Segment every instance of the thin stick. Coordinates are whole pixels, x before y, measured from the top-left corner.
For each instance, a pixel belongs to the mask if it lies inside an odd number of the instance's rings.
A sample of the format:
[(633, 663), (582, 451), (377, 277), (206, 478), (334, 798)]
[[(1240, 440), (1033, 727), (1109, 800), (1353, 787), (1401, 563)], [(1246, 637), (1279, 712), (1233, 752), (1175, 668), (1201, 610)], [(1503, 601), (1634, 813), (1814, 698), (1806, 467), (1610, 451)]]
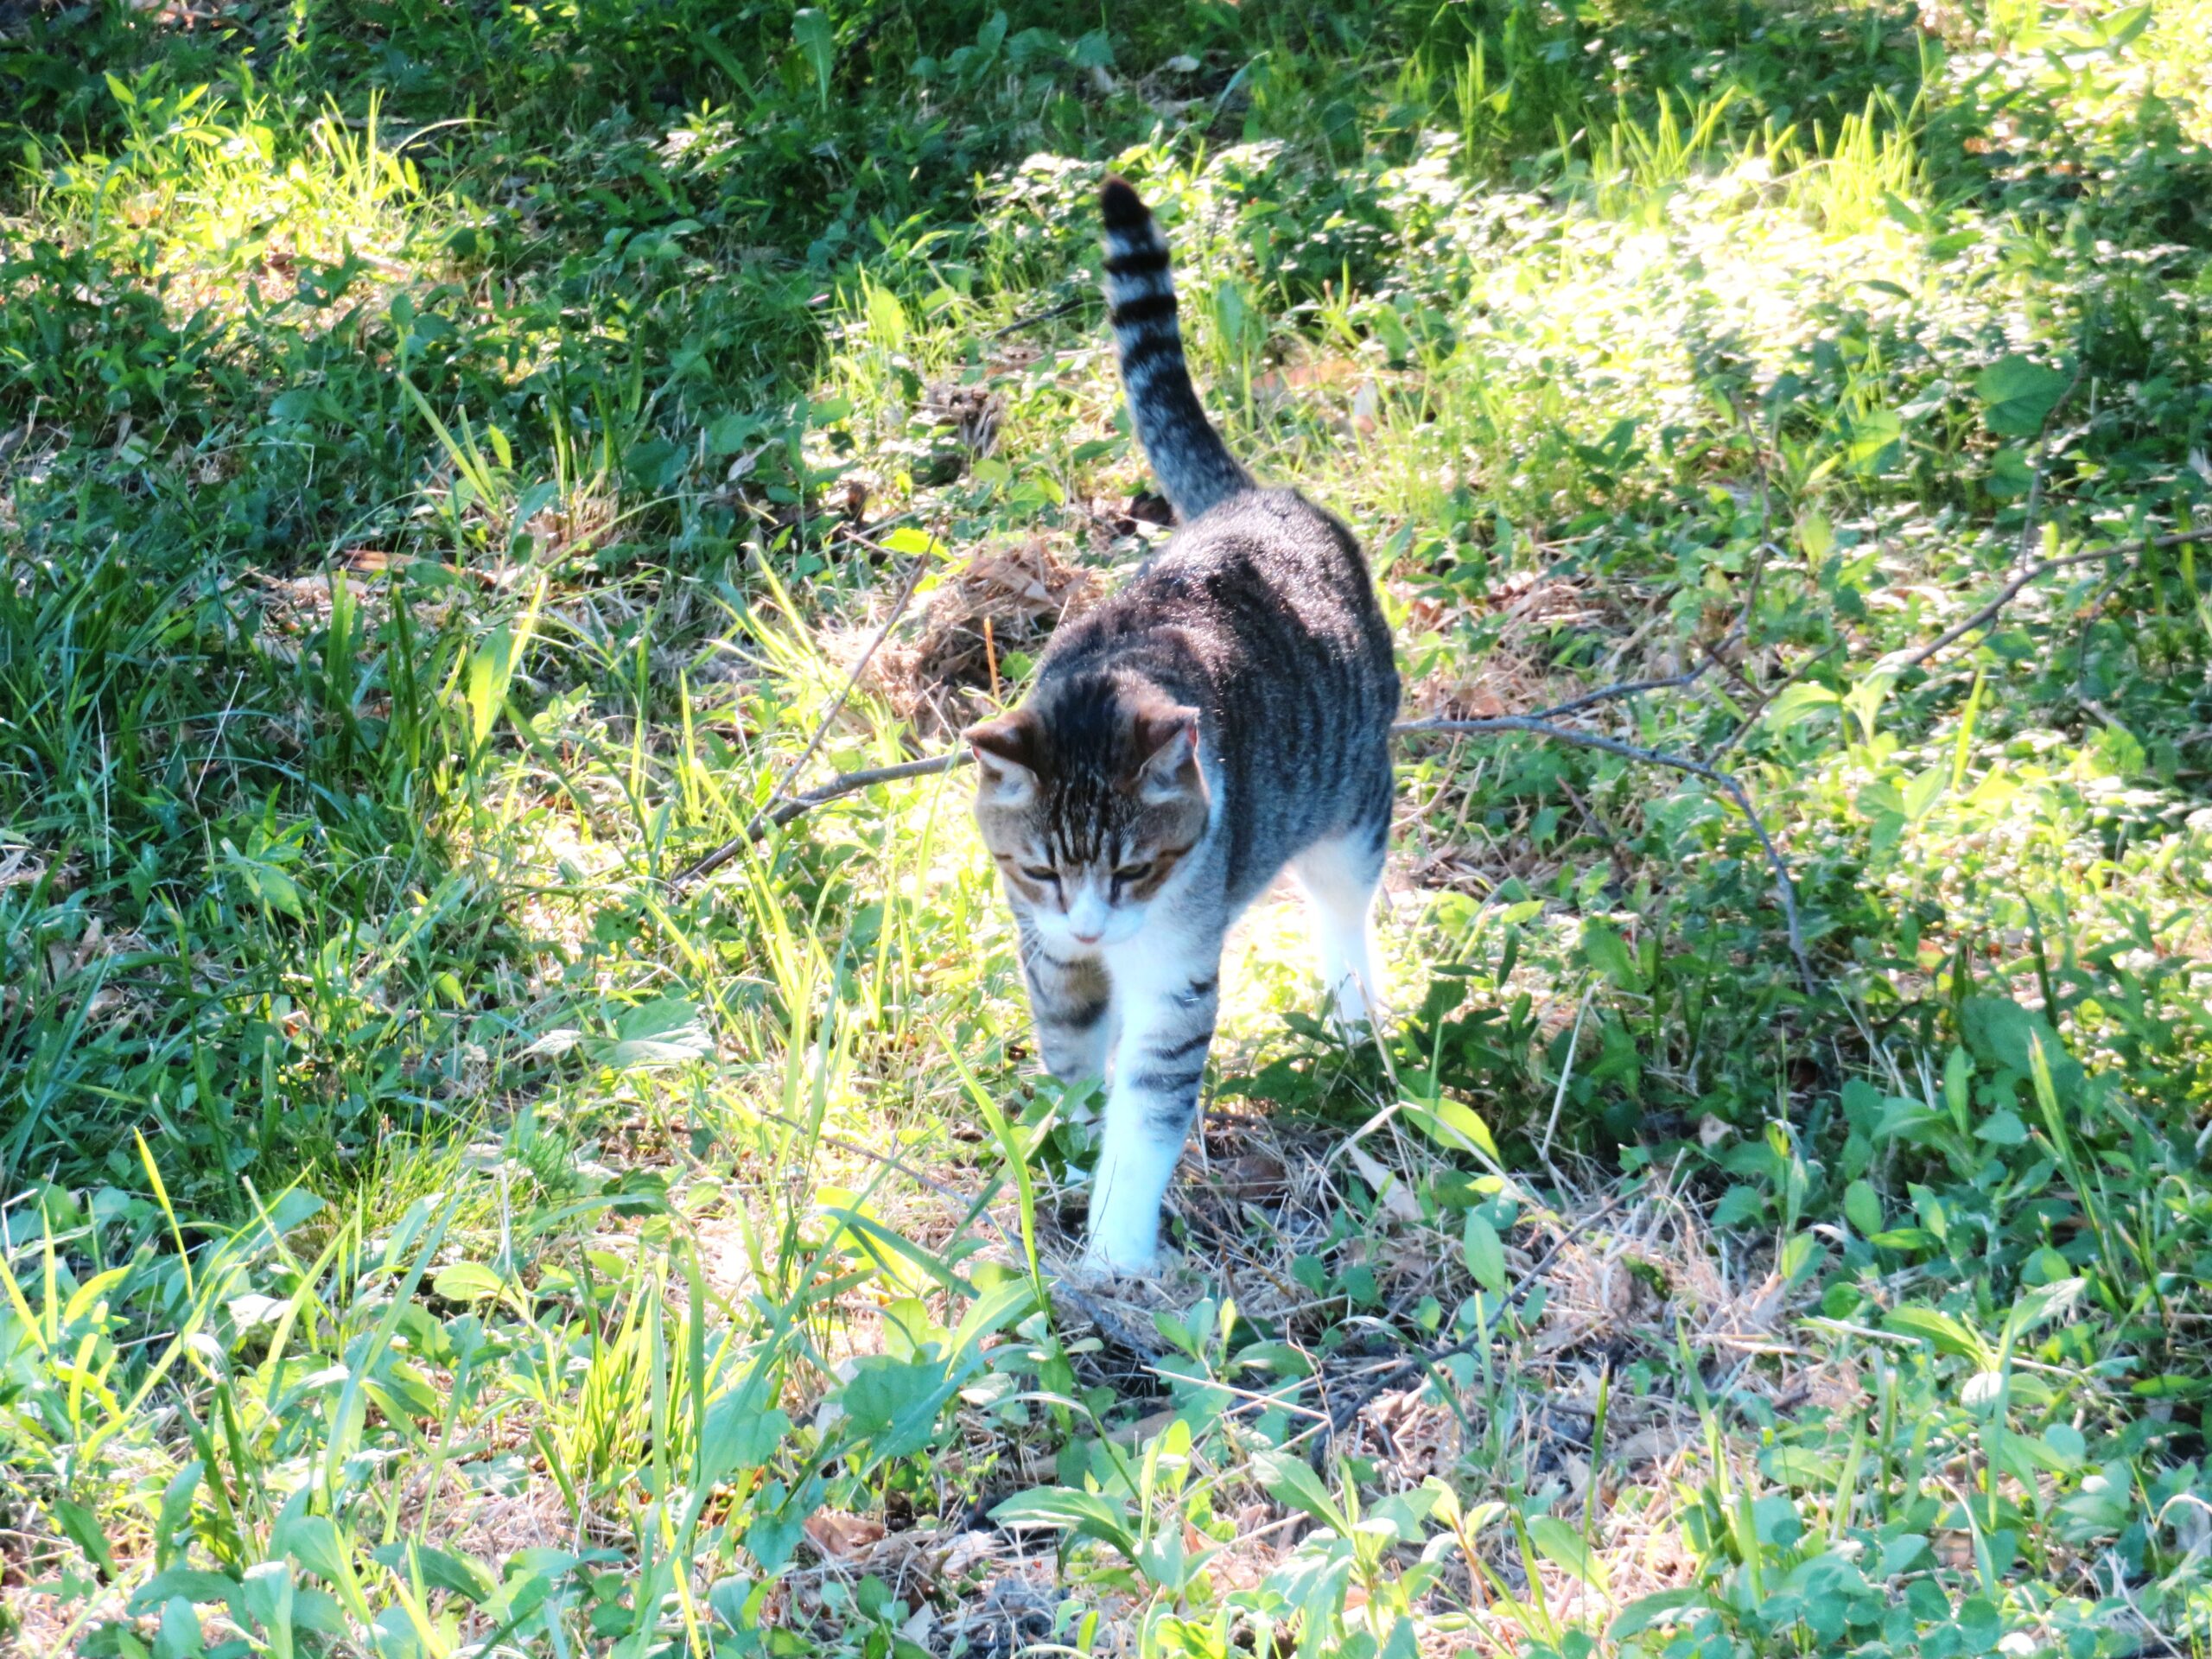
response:
[(971, 763), (972, 756), (968, 751), (957, 751), (919, 760), (842, 774), (823, 785), (794, 797), (779, 806), (756, 834), (764, 833), (766, 826), (783, 827), (819, 804), (876, 785), (952, 771)]
[[(1771, 869), (1791, 948), (1808, 995), (1818, 984), (1803, 940), (1795, 887), (1786, 861), (1755, 811), (1741, 783), (1733, 775), (1705, 762), (1554, 724), (1553, 720), (1600, 703), (1650, 691), (1682, 688), (1700, 679), (1716, 658), (1711, 652), (1697, 668), (1679, 676), (1609, 686), (1530, 715), (1460, 721), (1420, 720), (1395, 726), (1392, 736), (1402, 739), (1433, 734), (1524, 733), (1695, 775), (1726, 792), (1752, 827)], [(871, 642), (849, 683), (804, 751), (745, 830), (670, 879), (671, 887), (680, 887), (718, 869), (771, 827), (782, 828), (817, 806), (880, 784), (951, 772), (971, 762), (964, 750), (841, 775), (813, 789), (783, 799), (791, 780), (817, 750), (849, 690), (910, 598), (927, 563), (918, 563), (890, 618)], [(1926, 645), (1882, 664), (1894, 671), (1917, 665), (1995, 617), (2025, 585), (2054, 570), (2212, 538), (2212, 524), (2042, 562), (2015, 576), (1987, 605)], [(1748, 721), (1721, 745), (1724, 750), (1744, 735)], [(1798, 673), (1828, 653), (1824, 652), (1801, 666)]]
[[(1543, 720), (1560, 717), (1604, 702), (1653, 691), (1686, 688), (1701, 678), (1716, 660), (1709, 656), (1695, 668), (1674, 677), (1621, 683), (1603, 688), (1534, 712), (1526, 718)], [(1411, 728), (1402, 725), (1395, 730), (1401, 734)]]
[(995, 340), (1071, 314), (1083, 309), (1092, 302), (1088, 295), (1074, 297), (1046, 308), (1019, 318), (995, 331), (988, 338)]
[[(716, 870), (756, 838), (770, 822), (787, 822), (774, 816), (796, 777), (815, 754), (872, 658), (901, 617), (931, 563), (931, 553), (941, 542), (940, 536), (931, 533), (931, 548), (916, 556), (914, 564), (887, 617), (871, 639), (832, 703), (822, 717), (804, 750), (787, 767), (762, 806), (741, 836), (730, 839), (671, 878), (668, 885), (677, 888)], [(890, 551), (857, 533), (852, 538), (879, 551)]]
[(1469, 721), (1419, 721), (1394, 727), (1394, 736), (1404, 737), (1441, 733), (1521, 732), (1619, 755), (1630, 760), (1680, 771), (1716, 785), (1727, 794), (1743, 813), (1760, 842), (1773, 874), (1777, 898), (1784, 916), (1790, 945), (1808, 995), (1816, 995), (1817, 980), (1806, 950), (1796, 905), (1795, 887), (1786, 861), (1752, 807), (1743, 785), (1732, 775), (1687, 757), (1637, 746), (1600, 734), (1578, 731), (1530, 716), (1502, 716)]
[(1707, 756), (1708, 761), (1715, 760), (1739, 741), (1755, 727), (1765, 710), (1781, 693), (1799, 681), (1809, 670), (1840, 649), (1842, 642), (1839, 639), (1805, 658), (1777, 683), (1765, 690), (1754, 690), (1753, 707), (1730, 734), (1720, 741)]
[[(1392, 736), (1404, 739), (1431, 734), (1518, 732), (1592, 748), (1694, 775), (1720, 788), (1739, 809), (1758, 837), (1772, 871), (1792, 950), (1808, 995), (1817, 995), (1817, 981), (1804, 944), (1793, 881), (1786, 861), (1754, 810), (1744, 786), (1732, 775), (1686, 757), (1636, 746), (1599, 734), (1579, 731), (1531, 716), (1503, 716), (1466, 721), (1422, 720), (1395, 726)], [(972, 762), (967, 751), (957, 751), (908, 762), (845, 774), (758, 815), (743, 836), (734, 838), (670, 880), (671, 887), (680, 887), (718, 868), (769, 827), (781, 827), (820, 805), (875, 785), (952, 771)]]
[(2202, 528), (2173, 532), (2112, 547), (2050, 558), (2030, 567), (2007, 582), (1986, 605), (1928, 644), (1909, 653), (1884, 658), (1878, 666), (1893, 672), (1921, 664), (1967, 634), (1989, 624), (2024, 587), (2051, 571), (2120, 557), (2138, 556), (2147, 550), (2212, 539), (2212, 524)]

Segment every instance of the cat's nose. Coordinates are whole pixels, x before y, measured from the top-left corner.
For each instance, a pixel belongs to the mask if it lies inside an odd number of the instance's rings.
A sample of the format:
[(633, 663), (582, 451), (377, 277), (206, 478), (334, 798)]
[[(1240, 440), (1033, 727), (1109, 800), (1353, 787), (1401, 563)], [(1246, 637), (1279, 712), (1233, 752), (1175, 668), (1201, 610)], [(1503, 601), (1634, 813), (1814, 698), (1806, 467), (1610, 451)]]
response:
[(1071, 929), (1071, 936), (1077, 943), (1087, 945), (1097, 944), (1103, 937), (1103, 932), (1086, 932), (1078, 929)]

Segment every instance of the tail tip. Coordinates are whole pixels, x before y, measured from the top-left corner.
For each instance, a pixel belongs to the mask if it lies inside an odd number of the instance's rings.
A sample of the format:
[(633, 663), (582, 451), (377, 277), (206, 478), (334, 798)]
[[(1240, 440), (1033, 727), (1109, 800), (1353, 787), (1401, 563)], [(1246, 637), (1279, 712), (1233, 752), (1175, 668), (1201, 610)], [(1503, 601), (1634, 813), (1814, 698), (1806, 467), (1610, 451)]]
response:
[(1103, 219), (1109, 231), (1132, 230), (1142, 227), (1151, 218), (1149, 211), (1129, 182), (1119, 175), (1109, 175), (1101, 187), (1099, 199)]

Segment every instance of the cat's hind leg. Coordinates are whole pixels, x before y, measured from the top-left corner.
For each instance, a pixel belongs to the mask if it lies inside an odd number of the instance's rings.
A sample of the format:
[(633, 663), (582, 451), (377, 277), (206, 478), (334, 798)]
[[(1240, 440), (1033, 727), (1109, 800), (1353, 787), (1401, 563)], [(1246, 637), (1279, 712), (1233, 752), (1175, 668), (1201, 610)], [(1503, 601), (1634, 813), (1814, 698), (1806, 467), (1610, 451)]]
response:
[(1386, 988), (1376, 947), (1374, 915), (1387, 848), (1389, 820), (1386, 813), (1354, 830), (1315, 843), (1293, 860), (1291, 867), (1306, 898), (1317, 963), (1331, 1017), (1340, 1030), (1351, 1033), (1379, 1022)]

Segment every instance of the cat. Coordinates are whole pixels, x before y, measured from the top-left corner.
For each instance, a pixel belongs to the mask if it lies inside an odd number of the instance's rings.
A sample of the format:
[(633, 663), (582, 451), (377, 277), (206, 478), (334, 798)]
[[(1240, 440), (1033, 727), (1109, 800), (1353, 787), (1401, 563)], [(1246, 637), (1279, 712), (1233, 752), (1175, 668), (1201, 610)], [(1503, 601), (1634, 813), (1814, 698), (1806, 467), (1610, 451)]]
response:
[(1376, 1019), (1381, 989), (1372, 920), (1392, 817), (1393, 771), (1388, 739), (1401, 696), (1389, 632), (1357, 541), (1340, 520), (1293, 491), (1262, 488), (1230, 454), (1197, 400), (1182, 351), (1166, 241), (1130, 184), (1110, 176), (1102, 188), (1107, 297), (1128, 403), (1146, 456), (1181, 526), (1117, 594), (1055, 632), (1020, 706), (963, 733), (980, 769), (973, 813), (1012, 906), (1040, 1058), (1056, 1077), (1108, 1077), (1103, 1138), (1090, 1191), (1085, 1265), (1118, 1274), (1155, 1268), (1160, 1208), (1193, 1117), (1215, 1027), (1224, 933), (1287, 865), (1307, 893), (1324, 988), (1340, 1027), (1355, 1032)]

